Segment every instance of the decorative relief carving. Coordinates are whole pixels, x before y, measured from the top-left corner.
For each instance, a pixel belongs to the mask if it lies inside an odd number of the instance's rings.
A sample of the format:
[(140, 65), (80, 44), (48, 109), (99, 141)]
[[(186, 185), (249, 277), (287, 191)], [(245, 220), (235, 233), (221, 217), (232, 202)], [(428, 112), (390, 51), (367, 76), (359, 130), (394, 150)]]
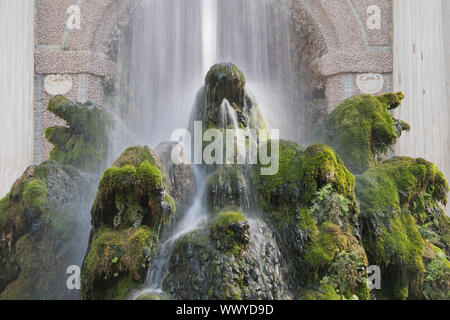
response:
[(72, 90), (73, 85), (72, 81), (72, 77), (70, 75), (66, 74), (67, 75), (50, 75), (45, 78), (45, 89), (47, 93), (53, 96), (55, 95), (62, 94), (62, 95), (66, 94)]
[(383, 88), (384, 83), (384, 79), (382, 75), (380, 74), (375, 74), (369, 73), (371, 74), (363, 74), (358, 76), (356, 80), (357, 85), (359, 90), (364, 94), (369, 94), (373, 95), (379, 93), (380, 93)]

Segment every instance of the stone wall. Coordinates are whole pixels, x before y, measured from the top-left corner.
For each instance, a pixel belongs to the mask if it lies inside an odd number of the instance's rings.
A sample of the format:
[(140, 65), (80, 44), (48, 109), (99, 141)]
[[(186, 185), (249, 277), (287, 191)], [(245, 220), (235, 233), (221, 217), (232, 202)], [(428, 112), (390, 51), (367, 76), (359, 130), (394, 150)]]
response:
[(51, 126), (61, 125), (61, 121), (45, 110), (52, 94), (59, 93), (65, 94), (69, 99), (84, 102), (88, 100), (99, 103), (103, 102), (103, 87), (102, 80), (113, 73), (114, 67), (107, 54), (111, 40), (115, 37), (120, 22), (129, 8), (129, 0), (36, 0), (37, 23), (35, 63), (35, 104), (36, 124), (34, 163), (39, 163), (48, 159), (48, 154), (52, 147), (44, 138), (44, 129)]
[(33, 66), (34, 22), (34, 3), (29, 0), (1, 0), (0, 5), (0, 199), (8, 192), (12, 184), (32, 162), (33, 152)]

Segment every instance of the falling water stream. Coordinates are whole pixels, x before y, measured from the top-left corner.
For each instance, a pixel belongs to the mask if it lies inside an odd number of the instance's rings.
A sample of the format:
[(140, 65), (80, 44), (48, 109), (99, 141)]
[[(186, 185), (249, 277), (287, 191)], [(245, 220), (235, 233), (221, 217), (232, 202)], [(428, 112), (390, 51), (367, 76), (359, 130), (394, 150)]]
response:
[[(123, 33), (119, 49), (117, 86), (119, 93), (119, 108), (127, 133), (127, 145), (145, 144), (153, 147), (161, 142), (169, 140), (173, 131), (180, 128), (190, 128), (189, 121), (197, 91), (203, 86), (206, 73), (213, 64), (220, 62), (231, 62), (237, 65), (246, 75), (248, 89), (257, 95), (259, 105), (269, 126), (273, 128), (282, 128), (281, 137), (296, 141), (300, 140), (299, 124), (302, 114), (303, 98), (295, 71), (296, 61), (291, 57), (290, 38), (290, 18), (287, 1), (261, 0), (144, 0), (136, 11), (131, 23)], [(203, 167), (194, 168), (198, 189), (194, 203), (161, 246), (160, 252), (150, 265), (144, 291), (135, 293), (133, 299), (144, 293), (161, 294), (173, 246), (180, 237), (200, 227), (206, 219), (207, 210), (204, 203), (207, 181)], [(220, 107), (223, 126), (239, 127), (235, 111), (225, 99)]]
[(193, 204), (173, 230), (168, 238), (161, 246), (159, 256), (153, 259), (149, 267), (147, 277), (145, 283), (145, 289), (138, 292), (134, 293), (132, 299), (136, 299), (143, 294), (149, 293), (156, 294), (164, 294), (162, 289), (164, 280), (168, 270), (168, 264), (175, 242), (184, 235), (197, 229), (206, 222), (207, 216), (207, 211), (205, 203), (205, 198), (208, 180), (201, 167), (194, 166), (194, 171), (196, 183), (200, 186)]
[(211, 65), (220, 62), (231, 62), (237, 65), (245, 74), (247, 81), (247, 89), (257, 96), (259, 105), (270, 127), (283, 129), (280, 133), (282, 138), (300, 142), (303, 133), (299, 125), (303, 120), (302, 108), (304, 100), (297, 68), (299, 57), (292, 57), (291, 42), (289, 0), (191, 0), (187, 1), (171, 0), (145, 0), (137, 10), (127, 29), (122, 35), (118, 59), (119, 63), (117, 88), (121, 113), (128, 130), (129, 139), (126, 144), (145, 144), (154, 147), (160, 142), (170, 140), (173, 130), (189, 127), (188, 123), (197, 91), (204, 83), (204, 78)]

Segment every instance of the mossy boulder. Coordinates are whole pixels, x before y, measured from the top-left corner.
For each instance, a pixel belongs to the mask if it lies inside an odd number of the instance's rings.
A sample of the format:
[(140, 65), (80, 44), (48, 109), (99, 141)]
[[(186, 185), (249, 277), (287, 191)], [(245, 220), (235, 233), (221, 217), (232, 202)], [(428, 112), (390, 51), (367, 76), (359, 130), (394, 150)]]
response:
[(450, 264), (448, 256), (441, 249), (426, 242), (425, 253), (423, 258), (425, 266), (423, 293), (425, 298), (429, 300), (450, 300)]
[(205, 83), (209, 90), (208, 95), (208, 103), (213, 105), (222, 103), (223, 99), (227, 99), (231, 104), (235, 103), (239, 104), (244, 98), (245, 92), (244, 90), (246, 82), (243, 72), (235, 65), (231, 63), (223, 63), (212, 66), (208, 72), (205, 79)]
[(66, 287), (66, 268), (71, 265), (80, 265), (83, 258), (83, 253), (86, 249), (89, 226), (89, 209), (94, 193), (92, 186), (96, 184), (98, 178), (84, 174), (75, 168), (62, 165), (51, 160), (38, 166), (30, 166), (14, 184), (9, 194), (0, 201), (0, 299), (79, 299), (79, 292), (71, 291)]
[(130, 147), (114, 162), (112, 167), (105, 171), (100, 181), (96, 198), (92, 210), (92, 224), (95, 229), (105, 225), (115, 229), (121, 229), (146, 225), (155, 230), (170, 223), (175, 209), (175, 203), (167, 191), (171, 188), (164, 182), (168, 179), (163, 179), (162, 166), (157, 159), (155, 154), (147, 147)]
[(103, 226), (95, 232), (91, 241), (90, 248), (83, 264), (83, 290), (82, 294), (84, 299), (103, 300), (123, 300), (127, 298), (129, 293), (145, 280), (146, 271), (156, 246), (158, 242), (156, 234), (146, 226), (132, 227), (128, 229), (120, 231), (115, 231), (105, 226)]
[(195, 106), (190, 123), (197, 121), (202, 121), (204, 129), (222, 128), (226, 128), (236, 125), (232, 122), (237, 121), (237, 128), (266, 129), (266, 124), (258, 106), (246, 91), (245, 86), (246, 82), (245, 77), (241, 70), (235, 65), (231, 63), (221, 63), (212, 66), (205, 78), (205, 85), (197, 94)]
[(259, 190), (260, 202), (265, 208), (290, 206), (309, 205), (317, 191), (328, 184), (332, 186), (334, 190), (351, 199), (354, 197), (353, 193), (355, 182), (355, 178), (346, 168), (339, 156), (335, 153), (331, 147), (324, 145), (313, 145), (304, 150), (298, 145), (292, 142), (286, 141), (280, 141), (280, 146), (278, 159), (279, 163), (279, 170), (277, 174), (266, 176), (260, 176), (256, 172), (257, 178), (256, 184)]
[(249, 245), (249, 225), (246, 218), (239, 212), (230, 211), (228, 212), (223, 212), (218, 215), (211, 226), (211, 236), (214, 241), (216, 241), (216, 245), (217, 249), (228, 251), (231, 251), (237, 254), (241, 253)]
[[(302, 229), (310, 232), (310, 237), (308, 245), (304, 251), (304, 267), (310, 272), (305, 279), (306, 287), (314, 288), (299, 292), (300, 299), (309, 299), (305, 295), (311, 290), (326, 293), (332, 288), (333, 295), (325, 298), (328, 299), (358, 299), (365, 300), (369, 299), (369, 292), (367, 282), (367, 269), (368, 263), (365, 251), (355, 236), (350, 232), (329, 221), (319, 224), (315, 224), (311, 223), (306, 229)], [(302, 218), (307, 220), (308, 211), (304, 211)], [(324, 281), (327, 282), (328, 287), (324, 287)]]
[[(212, 228), (218, 232), (214, 235), (209, 229), (198, 230), (185, 235), (176, 241), (170, 258), (168, 275), (164, 282), (163, 289), (174, 299), (203, 300), (249, 300), (286, 299), (290, 297), (287, 288), (287, 283), (282, 272), (283, 264), (282, 258), (271, 230), (263, 221), (253, 221), (255, 229), (251, 233), (252, 239), (248, 245), (246, 239), (236, 235), (230, 228), (223, 228), (218, 225), (245, 225), (245, 219), (240, 213), (226, 213), (215, 222), (216, 226)], [(239, 247), (239, 250), (227, 249), (231, 247), (218, 245), (214, 237), (229, 239), (234, 248)], [(223, 230), (228, 230), (234, 233), (224, 233)], [(244, 227), (243, 233), (249, 232)]]
[(331, 147), (319, 144), (310, 146), (304, 150), (298, 145), (289, 141), (280, 141), (279, 160), (280, 167), (278, 173), (272, 176), (261, 176), (256, 172), (254, 182), (258, 191), (260, 203), (276, 230), (285, 257), (289, 259), (294, 290), (298, 299), (306, 299), (319, 296), (325, 299), (369, 299), (366, 268), (368, 264), (366, 255), (360, 241), (359, 222), (359, 208), (354, 194), (355, 178), (346, 168), (343, 162)]
[(441, 172), (437, 169), (435, 165), (422, 159), (413, 159), (405, 157), (397, 157), (386, 161), (376, 167), (369, 170), (357, 178), (356, 194), (361, 206), (361, 215), (363, 235), (363, 241), (370, 263), (379, 266), (382, 272), (382, 288), (377, 295), (382, 298), (405, 299), (417, 299), (422, 297), (422, 292), (425, 267), (422, 259), (425, 248), (424, 240), (434, 241), (438, 245), (448, 248), (446, 237), (449, 233), (449, 219), (440, 207), (441, 204), (446, 204), (449, 187)]
[(390, 111), (399, 107), (404, 97), (403, 93), (399, 92), (397, 93), (390, 93), (378, 96), (373, 96), (365, 95), (355, 96), (346, 100), (321, 122), (315, 128), (311, 138), (312, 142), (317, 143), (323, 143), (331, 146), (339, 155), (343, 160), (346, 166), (352, 173), (359, 174), (377, 165), (386, 155), (389, 150), (405, 130), (410, 130), (410, 126), (404, 122), (393, 118)]
[(109, 142), (108, 137), (112, 122), (111, 117), (100, 107), (89, 102), (82, 104), (68, 100), (63, 96), (59, 95), (52, 98), (49, 103), (47, 109), (58, 117), (66, 121), (67, 127), (53, 127), (46, 129), (45, 134), (46, 139), (55, 146), (50, 153), (50, 159), (64, 164), (68, 164), (76, 167), (82, 170), (92, 172), (98, 172), (104, 164)]
[(161, 162), (154, 152), (147, 147), (129, 147), (113, 164), (113, 166), (105, 171), (99, 183), (98, 190), (91, 213), (93, 227), (86, 256), (82, 267), (82, 295), (84, 299), (115, 299), (120, 300), (128, 298), (129, 294), (143, 283), (150, 262), (153, 256), (154, 249), (158, 244), (158, 239), (170, 224), (176, 210), (174, 199), (169, 195), (170, 186), (168, 176)]

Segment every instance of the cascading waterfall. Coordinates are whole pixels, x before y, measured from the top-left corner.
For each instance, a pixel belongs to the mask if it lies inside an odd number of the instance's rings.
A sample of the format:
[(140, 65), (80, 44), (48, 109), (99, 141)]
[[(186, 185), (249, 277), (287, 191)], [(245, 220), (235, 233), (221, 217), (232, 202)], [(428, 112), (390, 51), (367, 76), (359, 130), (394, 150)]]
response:
[(291, 42), (289, 1), (259, 0), (193, 0), (189, 1), (167, 0), (149, 0), (142, 2), (130, 24), (122, 34), (118, 60), (118, 80), (115, 87), (119, 93), (115, 103), (128, 128), (126, 145), (135, 144), (145, 144), (155, 147), (159, 142), (170, 140), (171, 133), (176, 129), (188, 127), (188, 120), (197, 90), (202, 86), (206, 73), (213, 64), (220, 62), (233, 62), (243, 71), (247, 79), (247, 88), (258, 97), (259, 103), (269, 127), (274, 128), (282, 128), (281, 137), (295, 141), (302, 142), (303, 133), (300, 125), (304, 119), (302, 109), (304, 102), (300, 80), (296, 72), (299, 61), (291, 53)]
[(296, 74), (296, 58), (292, 56), (290, 22), (289, 1), (255, 0), (227, 0), (218, 2), (218, 21), (217, 30), (218, 62), (231, 62), (237, 65), (244, 73), (247, 79), (247, 87), (257, 98), (260, 107), (270, 128), (278, 129), (282, 128), (280, 134), (282, 138), (302, 142), (303, 134), (301, 126), (303, 119), (302, 107), (304, 103), (300, 80)]
[[(242, 69), (247, 79), (247, 86), (257, 96), (262, 111), (270, 128), (281, 128), (281, 137), (301, 142), (302, 129), (298, 127), (302, 120), (303, 97), (299, 80), (296, 76), (296, 62), (291, 55), (290, 40), (290, 21), (288, 1), (256, 0), (193, 0), (189, 1), (167, 0), (142, 1), (131, 23), (123, 33), (119, 49), (117, 87), (119, 94), (115, 104), (127, 128), (126, 144), (144, 144), (154, 147), (160, 142), (169, 140), (173, 131), (180, 128), (191, 128), (189, 120), (197, 90), (202, 86), (206, 73), (213, 64), (225, 61), (233, 62)], [(200, 227), (207, 213), (204, 201), (207, 183), (205, 168), (199, 167), (195, 169), (198, 190), (194, 203), (164, 241), (159, 254), (151, 263), (144, 290), (135, 294), (134, 299), (144, 293), (164, 294), (162, 289), (170, 258), (175, 242), (184, 235)], [(224, 100), (221, 106), (222, 127), (239, 128), (238, 116), (228, 101)], [(255, 218), (249, 221), (255, 235), (252, 236), (252, 250), (262, 257), (265, 253), (258, 249), (258, 235), (262, 234), (259, 220)]]
[(222, 128), (227, 128), (229, 124), (230, 125), (231, 125), (233, 129), (239, 129), (237, 113), (236, 112), (232, 107), (227, 99), (223, 99), (221, 106), (220, 115), (220, 122)]
[(143, 294), (149, 293), (158, 294), (164, 294), (162, 288), (164, 279), (167, 272), (168, 263), (175, 242), (184, 235), (199, 228), (206, 221), (207, 213), (205, 202), (206, 189), (208, 180), (202, 168), (194, 166), (195, 179), (199, 189), (196, 197), (191, 207), (177, 225), (172, 231), (169, 237), (161, 246), (159, 256), (154, 259), (149, 268), (145, 284), (145, 289), (134, 294), (132, 299), (136, 299)]
[(203, 74), (206, 74), (211, 66), (216, 63), (217, 55), (217, 23), (218, 5), (217, 0), (202, 0), (202, 36), (203, 44), (202, 42), (203, 54)]
[(136, 144), (142, 144), (154, 147), (160, 142), (170, 140), (171, 133), (178, 128), (186, 128), (196, 92), (202, 85), (205, 65), (203, 39), (210, 37), (202, 31), (206, 27), (202, 22), (202, 3), (210, 1), (194, 0), (187, 1), (171, 0), (142, 1), (129, 26), (123, 33), (119, 50), (119, 71), (117, 87), (119, 99), (116, 103), (129, 131), (127, 145)]

